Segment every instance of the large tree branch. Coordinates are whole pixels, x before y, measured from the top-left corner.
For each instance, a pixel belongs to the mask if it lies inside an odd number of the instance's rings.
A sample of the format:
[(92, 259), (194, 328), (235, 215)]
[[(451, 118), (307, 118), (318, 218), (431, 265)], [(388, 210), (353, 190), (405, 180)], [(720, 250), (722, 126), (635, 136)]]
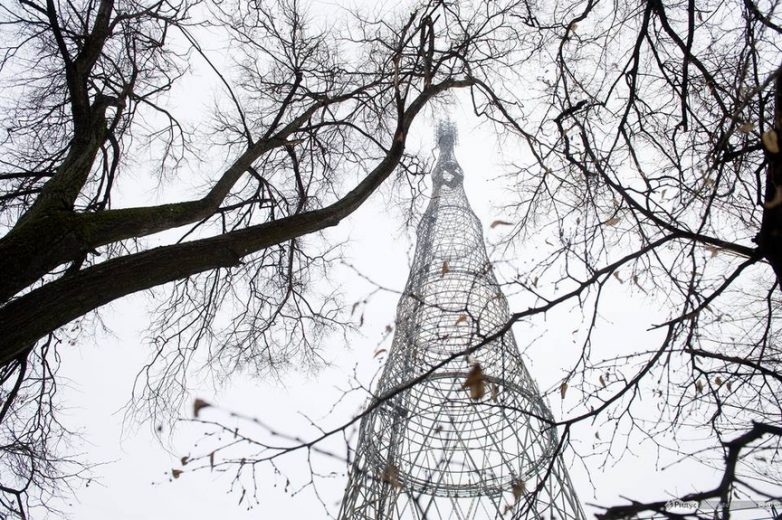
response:
[(22, 226), (51, 211), (70, 210), (87, 180), (98, 151), (105, 141), (108, 133), (105, 117), (107, 106), (117, 105), (117, 100), (99, 93), (90, 101), (90, 77), (92, 70), (103, 51), (104, 46), (110, 35), (109, 24), (113, 8), (113, 0), (101, 0), (92, 30), (84, 39), (84, 44), (75, 59), (71, 57), (58, 17), (54, 1), (46, 0), (46, 10), (49, 26), (63, 62), (69, 103), (71, 108), (73, 130), (68, 154), (53, 176), (45, 185), (33, 204), (18, 221), (16, 227)]
[[(709, 499), (720, 498), (723, 506), (720, 516), (726, 520), (730, 517), (730, 493), (737, 478), (736, 471), (741, 451), (756, 441), (767, 435), (782, 437), (782, 428), (766, 423), (753, 422), (752, 429), (736, 438), (723, 444), (726, 451), (725, 458), (725, 467), (719, 485), (708, 491), (688, 494), (678, 499), (683, 502), (701, 502)], [(661, 501), (641, 503), (635, 502), (629, 505), (616, 506), (609, 508), (604, 512), (596, 516), (600, 519), (605, 520), (622, 519), (635, 517), (640, 513), (648, 511), (655, 511), (669, 517), (674, 515), (665, 509), (670, 500), (661, 500)]]
[[(70, 211), (39, 215), (14, 228), (7, 236), (0, 240), (0, 272), (7, 273), (0, 281), (0, 302), (5, 301), (59, 265), (77, 258), (89, 251), (110, 243), (134, 237), (140, 237), (199, 221), (214, 213), (238, 180), (256, 160), (274, 148), (285, 145), (288, 137), (303, 125), (319, 108), (345, 100), (348, 95), (321, 100), (313, 104), (272, 136), (251, 145), (223, 174), (207, 194), (201, 199), (155, 206), (130, 208), (91, 213), (77, 213)], [(95, 158), (94, 154), (82, 157), (78, 164), (79, 168), (90, 169)], [(71, 162), (67, 158), (63, 167)]]
[(7, 363), (23, 352), (38, 339), (86, 313), (123, 296), (212, 269), (238, 265), (243, 257), (265, 248), (335, 225), (358, 208), (396, 168), (404, 152), (408, 130), (412, 122), (428, 100), (449, 88), (470, 86), (472, 81), (451, 79), (425, 89), (403, 112), (398, 121), (392, 144), (385, 158), (352, 190), (342, 198), (327, 207), (205, 239), (162, 247), (110, 260), (47, 284), (9, 303), (0, 310), (0, 365)]

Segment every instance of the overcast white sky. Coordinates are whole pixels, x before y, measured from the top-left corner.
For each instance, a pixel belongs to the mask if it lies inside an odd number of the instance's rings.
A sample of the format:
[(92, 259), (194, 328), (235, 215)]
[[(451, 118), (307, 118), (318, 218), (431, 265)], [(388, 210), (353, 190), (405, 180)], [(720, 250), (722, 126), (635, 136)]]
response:
[[(153, 433), (155, 425), (123, 423), (124, 411), (135, 377), (152, 352), (144, 337), (151, 305), (148, 295), (138, 294), (118, 301), (101, 312), (110, 333), (99, 333), (94, 342), (86, 338), (79, 348), (63, 349), (61, 399), (66, 409), (64, 423), (82, 432), (82, 440), (71, 448), (99, 465), (90, 484), (65, 497), (62, 505), (68, 517), (86, 520), (174, 519), (317, 518), (327, 517), (323, 507), (310, 486), (291, 497), (290, 492), (308, 480), (308, 470), (300, 456), (279, 459), (278, 466), (287, 477), (263, 469), (259, 477), (259, 504), (247, 511), (248, 498), (240, 505), (240, 492), (230, 492), (231, 478), (203, 471), (170, 479), (170, 469), (180, 467), (180, 457), (204, 452), (205, 447), (194, 447), (198, 429), (184, 422), (163, 446)], [(322, 354), (334, 365), (315, 373), (290, 371), (280, 380), (254, 380), (240, 373), (218, 390), (206, 382), (192, 381), (191, 395), (261, 419), (283, 432), (309, 438), (317, 432), (304, 427), (300, 412), (327, 426), (341, 423), (358, 412), (367, 395), (356, 393), (331, 412), (331, 407), (351, 384), (354, 373), (367, 386), (380, 364), (374, 356), (387, 325), (393, 322), (397, 295), (379, 292), (366, 306), (364, 325), (345, 342), (338, 335), (322, 344)], [(593, 510), (586, 504), (616, 505), (622, 495), (639, 499), (658, 499), (669, 493), (673, 497), (717, 484), (717, 472), (686, 461), (668, 467), (675, 457), (663, 454), (659, 464), (653, 443), (634, 444), (621, 460), (603, 464), (603, 458), (587, 458), (571, 465), (571, 479), (588, 513)], [(394, 205), (389, 185), (328, 236), (337, 239), (349, 238), (344, 253), (362, 273), (385, 286), (401, 290), (407, 277), (412, 235), (403, 225), (404, 209)], [(465, 188), (490, 243), (498, 241), (507, 228), (488, 229), (496, 218), (513, 219), (498, 208), (512, 199), (508, 179), (498, 179), (515, 150), (501, 151), (488, 129), (479, 129), (466, 107), (456, 105), (453, 114), (462, 135), (455, 153), (465, 171)], [(516, 326), (516, 339), (541, 390), (556, 388), (580, 347), (571, 333), (582, 319), (574, 307), (565, 306), (544, 318)], [(628, 342), (652, 344), (654, 337), (638, 333), (648, 325), (649, 316), (661, 312), (630, 293), (616, 298), (600, 318), (606, 326), (594, 348), (606, 357), (621, 350)], [(316, 468), (328, 477), (316, 479), (321, 496), (332, 514), (336, 513), (346, 479), (344, 463), (327, 459), (315, 459)], [(121, 187), (129, 203), (137, 199), (150, 203), (172, 198), (170, 193), (148, 190), (142, 173), (137, 179), (125, 179)], [(373, 289), (365, 281), (343, 269), (337, 270), (348, 305)], [(204, 75), (191, 80), (189, 102), (199, 112), (209, 105), (212, 80)], [(430, 119), (419, 124), (411, 137), (411, 147), (433, 152)], [(583, 425), (574, 431), (574, 443), (583, 455), (590, 451), (599, 428)], [(579, 397), (573, 392), (562, 402), (558, 395), (551, 396), (552, 410), (557, 417), (566, 416)], [(521, 265), (534, 259), (535, 241), (546, 239), (541, 235), (507, 259)], [(525, 298), (521, 294), (510, 299), (512, 310), (520, 310)], [(207, 409), (203, 416), (218, 419), (226, 417), (220, 411)], [(285, 482), (288, 475), (293, 480), (286, 494)]]
[[(67, 515), (79, 519), (231, 518), (318, 518), (327, 516), (310, 487), (293, 496), (284, 491), (285, 479), (263, 470), (259, 479), (260, 503), (251, 511), (239, 504), (240, 492), (230, 492), (230, 478), (205, 472), (186, 473), (176, 480), (170, 479), (170, 468), (180, 468), (179, 457), (205, 452), (194, 446), (197, 428), (185, 423), (164, 447), (152, 434), (153, 424), (123, 424), (123, 405), (128, 401), (135, 376), (151, 352), (144, 339), (150, 299), (142, 293), (116, 302), (102, 313), (112, 334), (101, 333), (93, 343), (63, 353), (63, 375), (69, 379), (60, 396), (68, 408), (66, 422), (83, 431), (83, 444), (74, 448), (85, 452), (91, 461), (105, 463), (94, 470), (95, 480), (75, 493), (79, 500), (67, 498)], [(239, 374), (218, 391), (206, 383), (192, 382), (191, 395), (261, 419), (281, 431), (309, 438), (317, 432), (303, 428), (298, 413), (304, 413), (325, 426), (339, 424), (357, 412), (367, 395), (356, 394), (331, 413), (330, 408), (352, 382), (354, 367), (362, 382), (368, 385), (379, 364), (374, 357), (386, 325), (393, 322), (397, 295), (380, 292), (366, 307), (364, 325), (344, 343), (340, 337), (333, 337), (322, 346), (322, 352), (334, 365), (315, 373), (287, 372), (281, 380), (254, 380)], [(673, 497), (716, 482), (716, 473), (684, 462), (668, 469), (655, 462), (656, 453), (650, 444), (633, 446), (621, 462), (602, 465), (603, 458), (587, 459), (571, 466), (571, 477), (583, 503), (617, 504), (622, 496), (655, 499), (669, 491)], [(403, 222), (403, 209), (394, 207), (388, 186), (329, 236), (350, 238), (344, 252), (360, 271), (384, 286), (402, 290), (407, 274), (411, 244)], [(489, 229), (488, 224), (495, 219), (508, 217), (496, 207), (508, 200), (507, 181), (497, 178), (506, 161), (489, 132), (475, 128), (476, 121), (458, 106), (453, 113), (461, 129), (461, 142), (455, 152), (464, 169), (467, 194), (483, 223), (488, 242), (497, 241), (504, 229)], [(543, 319), (516, 327), (516, 338), (542, 391), (556, 387), (579, 348), (571, 333), (581, 318), (573, 308), (563, 308)], [(652, 309), (644, 308), (636, 298), (619, 299), (601, 318), (612, 327), (595, 347), (607, 353), (620, 351), (625, 342), (653, 341), (638, 333)], [(316, 479), (321, 494), (334, 515), (345, 483), (344, 464), (326, 459), (316, 459), (316, 468), (325, 474), (335, 470), (333, 478)], [(277, 466), (292, 480), (289, 492), (308, 480), (308, 470), (300, 456), (280, 459)], [(366, 282), (341, 269), (346, 302), (351, 303), (372, 289)], [(574, 431), (575, 445), (587, 454), (598, 430), (587, 425)], [(431, 150), (430, 129), (419, 125), (412, 139), (413, 146)], [(555, 416), (566, 415), (578, 394), (568, 395), (563, 404), (558, 396), (550, 398)], [(226, 418), (221, 411), (206, 409), (203, 416), (218, 419)], [(523, 251), (515, 253), (520, 263), (534, 256)]]

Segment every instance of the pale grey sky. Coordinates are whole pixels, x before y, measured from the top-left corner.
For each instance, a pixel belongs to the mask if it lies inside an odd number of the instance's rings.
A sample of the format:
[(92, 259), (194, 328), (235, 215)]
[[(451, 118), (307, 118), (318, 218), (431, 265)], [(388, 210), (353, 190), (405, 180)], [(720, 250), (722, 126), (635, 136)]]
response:
[[(208, 443), (194, 448), (197, 427), (182, 422), (164, 447), (156, 440), (150, 424), (126, 424), (123, 434), (123, 406), (129, 399), (134, 378), (152, 351), (144, 339), (150, 298), (141, 293), (116, 302), (101, 313), (113, 335), (100, 333), (94, 343), (63, 352), (63, 374), (69, 381), (60, 395), (68, 409), (65, 423), (82, 430), (84, 442), (74, 448), (85, 453), (90, 461), (97, 463), (94, 483), (74, 491), (79, 500), (67, 496), (65, 509), (69, 517), (87, 520), (110, 518), (118, 520), (168, 518), (172, 519), (323, 518), (327, 515), (310, 487), (292, 496), (284, 491), (286, 477), (276, 477), (270, 468), (259, 468), (259, 504), (247, 511), (248, 498), (240, 505), (240, 492), (230, 492), (231, 477), (203, 471), (185, 474), (173, 481), (169, 475), (182, 456), (209, 453)], [(387, 324), (393, 321), (397, 295), (379, 292), (366, 306), (364, 325), (344, 343), (340, 337), (332, 337), (322, 345), (322, 354), (334, 365), (316, 373), (287, 372), (281, 381), (252, 379), (239, 374), (217, 391), (206, 382), (194, 381), (183, 417), (189, 416), (192, 398), (199, 397), (235, 411), (260, 418), (278, 430), (310, 439), (317, 431), (304, 425), (298, 414), (303, 413), (325, 427), (343, 422), (358, 412), (367, 395), (354, 393), (331, 413), (330, 408), (351, 383), (354, 367), (361, 383), (368, 385), (380, 364), (374, 355)], [(620, 461), (589, 458), (571, 465), (571, 478), (588, 513), (588, 503), (617, 504), (621, 496), (656, 499), (668, 492), (674, 497), (716, 483), (717, 473), (686, 461), (667, 467), (675, 458), (664, 453), (658, 465), (653, 443), (633, 444)], [(409, 230), (403, 229), (403, 208), (388, 210), (394, 199), (388, 185), (339, 228), (327, 231), (330, 238), (350, 238), (344, 249), (347, 258), (364, 274), (383, 285), (401, 290), (406, 278), (410, 251)], [(497, 207), (509, 199), (507, 180), (496, 179), (514, 152), (499, 153), (492, 132), (475, 127), (476, 121), (463, 106), (455, 106), (453, 115), (460, 127), (461, 139), (455, 153), (465, 171), (466, 192), (483, 224), (488, 242), (498, 242), (505, 228), (489, 229), (490, 221), (509, 217)], [(544, 317), (516, 326), (516, 339), (541, 390), (556, 388), (581, 347), (571, 334), (581, 320), (576, 308), (567, 305)], [(621, 351), (626, 342), (652, 341), (638, 332), (656, 311), (628, 291), (625, 297), (618, 296), (601, 318), (607, 326), (594, 345), (605, 356)], [(333, 477), (316, 479), (316, 484), (331, 513), (335, 515), (345, 481), (343, 463), (316, 456), (315, 467), (322, 474), (337, 472)], [(301, 455), (279, 458), (276, 465), (292, 479), (289, 492), (309, 480), (309, 471)], [(341, 269), (340, 281), (348, 305), (372, 289), (367, 283)], [(597, 431), (610, 436), (610, 427), (598, 428), (585, 424), (574, 430), (574, 443), (583, 455), (590, 452)], [(430, 120), (419, 124), (411, 138), (412, 147), (432, 151)], [(555, 417), (566, 416), (579, 399), (576, 393), (568, 394), (563, 402), (556, 393), (549, 398)], [(534, 258), (535, 242), (545, 236), (531, 238), (528, 250), (515, 251), (517, 263)], [(205, 409), (205, 418), (226, 419), (223, 411)], [(522, 296), (511, 297), (511, 309), (518, 310)]]
[[(281, 458), (275, 463), (286, 476), (275, 475), (271, 466), (259, 467), (258, 504), (248, 511), (250, 500), (231, 488), (231, 475), (198, 471), (171, 480), (171, 468), (181, 468), (180, 457), (210, 452), (209, 443), (196, 446), (198, 427), (185, 421), (170, 436), (166, 425), (163, 446), (153, 433), (156, 425), (125, 422), (125, 409), (137, 374), (152, 353), (145, 335), (152, 303), (148, 294), (137, 294), (118, 301), (100, 311), (110, 333), (98, 332), (94, 341), (84, 337), (78, 348), (63, 347), (60, 398), (65, 410), (63, 423), (82, 433), (70, 449), (96, 464), (93, 481), (65, 496), (58, 505), (68, 517), (83, 520), (134, 520), (175, 519), (326, 518), (326, 511), (310, 485), (291, 497), (290, 491), (301, 488), (310, 478), (309, 468), (301, 454)], [(196, 397), (262, 420), (277, 430), (308, 439), (318, 434), (300, 416), (307, 415), (324, 428), (344, 422), (359, 412), (367, 395), (356, 391), (332, 410), (346, 388), (354, 385), (354, 373), (362, 385), (369, 385), (384, 356), (374, 357), (387, 325), (393, 322), (397, 295), (380, 292), (366, 305), (364, 324), (344, 342), (340, 335), (327, 338), (320, 351), (333, 365), (314, 373), (290, 370), (280, 379), (253, 379), (241, 373), (216, 390), (208, 381), (193, 380), (182, 417), (191, 417), (191, 402)], [(598, 456), (575, 460), (569, 452), (571, 479), (588, 514), (595, 511), (589, 504), (617, 505), (625, 496), (640, 500), (674, 497), (717, 484), (718, 472), (670, 453), (658, 452), (653, 442), (634, 437), (619, 461)], [(389, 183), (343, 224), (326, 232), (329, 239), (347, 241), (344, 254), (361, 273), (383, 285), (401, 290), (405, 282), (414, 234), (403, 226), (405, 214)], [(482, 220), (488, 244), (498, 243), (509, 228), (488, 226), (494, 219), (514, 220), (501, 206), (515, 200), (511, 178), (499, 178), (522, 151), (512, 148), (500, 149), (490, 129), (478, 126), (463, 95), (451, 112), (461, 131), (456, 154), (465, 172), (465, 189), (475, 211)], [(577, 332), (582, 319), (576, 304), (566, 304), (547, 314), (515, 326), (516, 339), (541, 390), (556, 389), (580, 351)], [(618, 281), (613, 283), (610, 303), (603, 310), (593, 348), (599, 358), (623, 353), (628, 344), (653, 346), (655, 333), (643, 333), (656, 318), (669, 312)], [(186, 194), (151, 188), (143, 157), (139, 157), (135, 173), (120, 180), (121, 198), (113, 200), (116, 207), (175, 199)], [(215, 80), (206, 70), (199, 69), (170, 95), (188, 109), (185, 117), (194, 121), (211, 105)], [(346, 480), (344, 462), (315, 456), (316, 487), (331, 514), (336, 514)], [(610, 438), (611, 426), (601, 420), (597, 425), (581, 424), (573, 430), (573, 444), (582, 456), (590, 453), (595, 443)], [(524, 262), (531, 263), (547, 235), (539, 233), (507, 254), (489, 249), (492, 260), (510, 261), (523, 270)], [(339, 268), (334, 283), (341, 287), (347, 307), (373, 288), (346, 268)], [(431, 125), (436, 114), (430, 112), (414, 127), (409, 147), (430, 155), (434, 152)], [(213, 157), (205, 150), (202, 164), (193, 169), (191, 181), (194, 194), (224, 157)], [(554, 417), (568, 417), (580, 400), (574, 389), (562, 400), (556, 391), (549, 398)], [(699, 424), (681, 430), (681, 442), (700, 442)], [(510, 295), (511, 310), (521, 310), (529, 300), (522, 294)], [(224, 411), (205, 409), (204, 418), (228, 421)], [(313, 3), (315, 13), (331, 13), (333, 2)], [(646, 395), (650, 411), (656, 402)], [(327, 446), (341, 448), (338, 439)], [(286, 493), (286, 477), (292, 480)]]

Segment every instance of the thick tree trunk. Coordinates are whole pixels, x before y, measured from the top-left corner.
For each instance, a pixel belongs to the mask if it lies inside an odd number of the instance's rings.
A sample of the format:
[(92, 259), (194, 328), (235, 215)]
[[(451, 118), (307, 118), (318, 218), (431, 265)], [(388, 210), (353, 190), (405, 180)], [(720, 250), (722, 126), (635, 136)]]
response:
[(764, 208), (760, 230), (755, 240), (758, 245), (760, 253), (771, 265), (775, 273), (780, 290), (782, 290), (782, 154), (779, 149), (782, 144), (782, 76), (778, 76), (775, 83), (775, 104), (774, 127), (763, 135), (763, 144), (768, 163), (764, 199)]

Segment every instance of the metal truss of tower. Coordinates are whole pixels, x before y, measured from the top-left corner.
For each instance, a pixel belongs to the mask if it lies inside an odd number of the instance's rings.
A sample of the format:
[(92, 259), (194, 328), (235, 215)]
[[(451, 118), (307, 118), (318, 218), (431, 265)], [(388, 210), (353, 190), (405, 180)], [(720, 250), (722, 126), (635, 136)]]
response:
[[(449, 519), (468, 520), (504, 518), (581, 519), (585, 518), (561, 456), (555, 456), (558, 438), (551, 413), (522, 361), (511, 330), (505, 328), (510, 316), (507, 301), (500, 289), (485, 250), (481, 223), (470, 207), (462, 186), (463, 172), (454, 156), (455, 125), (445, 122), (438, 126), (439, 158), (433, 172), (432, 198), (420, 223), (414, 260), (405, 290), (398, 304), (395, 337), (373, 401), (361, 423), (358, 445), (338, 519), (343, 520)], [(463, 352), (481, 345), (467, 356)]]

